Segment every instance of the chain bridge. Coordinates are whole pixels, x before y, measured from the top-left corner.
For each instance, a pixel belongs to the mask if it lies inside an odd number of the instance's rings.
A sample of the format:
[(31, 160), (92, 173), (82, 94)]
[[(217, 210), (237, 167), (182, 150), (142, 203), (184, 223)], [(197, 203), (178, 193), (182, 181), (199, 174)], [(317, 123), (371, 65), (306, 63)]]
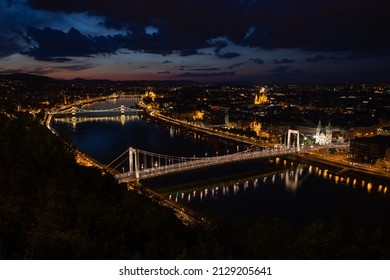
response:
[(119, 107), (107, 109), (86, 109), (74, 106), (69, 108), (68, 109), (54, 112), (51, 112), (52, 115), (72, 114), (72, 116), (76, 116), (76, 114), (100, 113), (113, 113), (117, 112), (123, 114), (127, 113), (128, 112), (139, 112), (144, 111), (140, 109), (130, 108), (123, 105), (122, 105)]
[(336, 144), (320, 146), (288, 147), (285, 149), (263, 149), (256, 147), (236, 153), (209, 157), (206, 155), (203, 157), (185, 157), (164, 155), (137, 149), (130, 147), (109, 164), (105, 168), (112, 173), (118, 181), (123, 182), (133, 181), (155, 177), (191, 170), (232, 163), (237, 162), (257, 159), (285, 155), (303, 151), (334, 148), (339, 149), (345, 149), (349, 148), (349, 143), (344, 144)]

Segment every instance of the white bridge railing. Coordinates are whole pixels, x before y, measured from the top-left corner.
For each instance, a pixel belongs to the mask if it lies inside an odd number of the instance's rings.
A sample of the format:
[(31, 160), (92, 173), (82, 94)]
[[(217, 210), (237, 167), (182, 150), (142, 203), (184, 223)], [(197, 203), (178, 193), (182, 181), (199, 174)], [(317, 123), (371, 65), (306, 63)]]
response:
[[(114, 169), (118, 168), (122, 164), (127, 161), (129, 161), (129, 171), (127, 172), (118, 173), (114, 176), (118, 181), (123, 182), (160, 176), (175, 173), (212, 166), (221, 165), (236, 162), (283, 155), (320, 149), (341, 148), (349, 148), (349, 143), (344, 144), (338, 144), (322, 146), (307, 147), (284, 149), (271, 149), (259, 150), (257, 147), (246, 151), (226, 155), (210, 157), (195, 157), (191, 158), (187, 157), (175, 157), (152, 153), (145, 151), (130, 148), (106, 167), (110, 168), (118, 160), (120, 160), (123, 155), (127, 155)], [(145, 160), (146, 156), (150, 159)], [(144, 157), (143, 161), (139, 160)]]

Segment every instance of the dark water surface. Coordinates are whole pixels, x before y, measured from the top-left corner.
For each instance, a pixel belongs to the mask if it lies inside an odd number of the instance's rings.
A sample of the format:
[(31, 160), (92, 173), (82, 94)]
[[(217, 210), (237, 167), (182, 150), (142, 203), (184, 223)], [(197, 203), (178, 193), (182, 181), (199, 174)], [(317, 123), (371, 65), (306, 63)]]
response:
[[(238, 219), (255, 219), (264, 216), (281, 219), (297, 227), (305, 226), (315, 220), (319, 219), (332, 224), (344, 223), (364, 219), (372, 223), (378, 224), (389, 219), (390, 209), (387, 186), (379, 182), (339, 176), (326, 169), (306, 164), (301, 164), (277, 158), (228, 165), (201, 171), (196, 171), (145, 181), (144, 185), (163, 193), (168, 198), (215, 219), (227, 220)], [(169, 125), (156, 122), (139, 113), (131, 113), (132, 117), (124, 120), (117, 116), (115, 120), (93, 120), (77, 123), (54, 122), (54, 128), (67, 137), (75, 146), (103, 163), (108, 164), (129, 147), (136, 148), (156, 153), (177, 156), (196, 157), (219, 155), (244, 149), (244, 145), (232, 143)], [(89, 105), (84, 108), (101, 109), (118, 107), (123, 104), (128, 107), (133, 106), (138, 100), (126, 99), (118, 99)], [(91, 117), (102, 117), (95, 113)]]

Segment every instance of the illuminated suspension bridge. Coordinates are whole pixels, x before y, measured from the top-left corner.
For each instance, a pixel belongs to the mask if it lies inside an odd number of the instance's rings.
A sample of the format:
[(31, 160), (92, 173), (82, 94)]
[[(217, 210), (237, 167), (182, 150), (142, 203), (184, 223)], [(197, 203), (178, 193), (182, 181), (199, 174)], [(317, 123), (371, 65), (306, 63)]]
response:
[(78, 124), (86, 122), (120, 122), (123, 126), (126, 122), (131, 121), (138, 120), (140, 116), (136, 115), (128, 115), (122, 114), (124, 115), (110, 116), (94, 116), (92, 117), (88, 116), (84, 116), (75, 118), (71, 117), (66, 117), (54, 118), (55, 123), (64, 123), (69, 124), (75, 126)]
[(55, 112), (51, 112), (52, 115), (55, 115), (72, 114), (73, 117), (77, 114), (99, 113), (115, 113), (117, 112), (123, 114), (130, 112), (139, 112), (144, 111), (140, 109), (130, 108), (123, 105), (122, 105), (119, 107), (107, 109), (86, 109), (74, 106), (65, 110)]
[(349, 143), (345, 144), (338, 144), (310, 147), (288, 147), (285, 149), (261, 149), (257, 147), (231, 154), (217, 156), (207, 157), (207, 154), (203, 157), (184, 157), (164, 155), (133, 148), (131, 147), (125, 151), (109, 164), (106, 167), (107, 170), (114, 174), (116, 179), (121, 182), (126, 182), (133, 181), (155, 177), (191, 170), (226, 164), (237, 162), (284, 155), (304, 151), (335, 148), (342, 148), (344, 149), (349, 147)]

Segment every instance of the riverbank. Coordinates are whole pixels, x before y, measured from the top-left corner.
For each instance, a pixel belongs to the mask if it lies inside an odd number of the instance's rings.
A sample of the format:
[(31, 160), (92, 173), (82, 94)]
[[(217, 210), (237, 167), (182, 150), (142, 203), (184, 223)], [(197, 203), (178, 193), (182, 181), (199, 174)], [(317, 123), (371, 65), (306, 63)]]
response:
[(265, 148), (273, 148), (274, 145), (264, 141), (251, 138), (219, 130), (209, 127), (196, 124), (178, 119), (173, 118), (162, 114), (157, 110), (150, 107), (143, 102), (139, 102), (139, 106), (145, 110), (150, 116), (159, 120), (165, 122), (182, 127), (190, 129), (196, 132), (199, 132), (226, 139), (233, 141)]
[(380, 172), (374, 169), (370, 169), (363, 166), (352, 165), (342, 161), (333, 161), (320, 155), (311, 153), (301, 153), (287, 156), (287, 158), (304, 163), (316, 165), (325, 168), (329, 169), (333, 174), (340, 176), (350, 176), (358, 178), (364, 180), (370, 180), (374, 181), (379, 182), (386, 185), (390, 185), (390, 176), (389, 172)]

